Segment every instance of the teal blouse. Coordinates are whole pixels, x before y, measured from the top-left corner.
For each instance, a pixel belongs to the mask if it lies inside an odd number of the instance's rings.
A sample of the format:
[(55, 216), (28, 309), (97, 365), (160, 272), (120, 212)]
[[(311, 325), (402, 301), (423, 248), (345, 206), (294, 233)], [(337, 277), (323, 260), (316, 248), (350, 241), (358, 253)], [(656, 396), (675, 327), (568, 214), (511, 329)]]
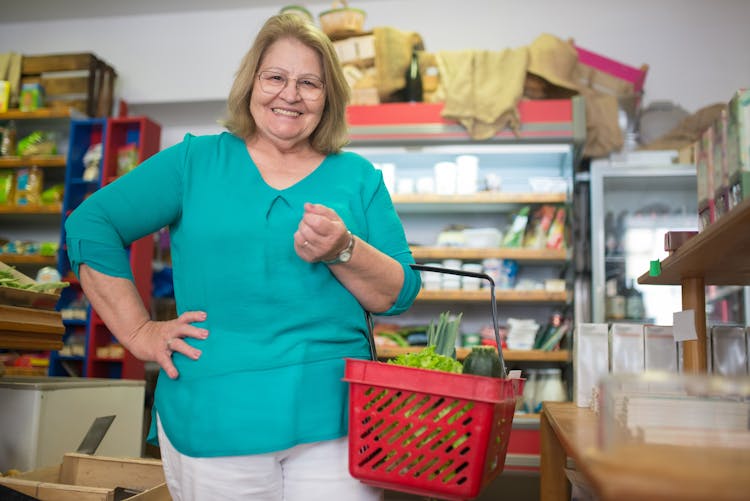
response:
[[(265, 183), (241, 140), (228, 132), (200, 137), (186, 135), (183, 141), (149, 158), (133, 171), (94, 193), (71, 214), (65, 224), (68, 252), (75, 273), (82, 262), (107, 275), (132, 279), (126, 248), (134, 240), (169, 226), (177, 314), (193, 310), (207, 311), (207, 321), (195, 324), (210, 330), (207, 340), (185, 339), (203, 352), (196, 362), (176, 352), (172, 358), (181, 375), (174, 381), (161, 372), (156, 386), (154, 407), (171, 442), (183, 454), (200, 457), (265, 453), (285, 449), (298, 444), (342, 437), (347, 433), (347, 384), (342, 381), (345, 358), (370, 358), (364, 309), (323, 263), (305, 263), (293, 250), (293, 235), (301, 219), (305, 202), (319, 203), (334, 209), (352, 233), (403, 264), (405, 279), (396, 304), (382, 315), (397, 315), (410, 307), (421, 286), (419, 274), (408, 267), (413, 261), (402, 226), (380, 174), (369, 161), (350, 151), (327, 156), (317, 169), (291, 187), (278, 191)], [(148, 440), (156, 440), (153, 425)]]

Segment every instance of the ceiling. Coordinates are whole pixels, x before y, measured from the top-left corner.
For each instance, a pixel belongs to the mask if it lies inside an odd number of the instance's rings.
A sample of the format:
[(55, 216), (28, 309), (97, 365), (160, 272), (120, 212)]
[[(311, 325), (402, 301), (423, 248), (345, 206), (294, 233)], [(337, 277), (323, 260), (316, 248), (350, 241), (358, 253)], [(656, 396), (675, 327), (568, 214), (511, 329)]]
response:
[(80, 19), (94, 17), (121, 16), (144, 14), (157, 14), (175, 12), (183, 12), (215, 10), (242, 9), (256, 7), (283, 6), (294, 1), (286, 2), (282, 0), (24, 0), (20, 1), (2, 1), (0, 9), (0, 23), (10, 23), (67, 19)]

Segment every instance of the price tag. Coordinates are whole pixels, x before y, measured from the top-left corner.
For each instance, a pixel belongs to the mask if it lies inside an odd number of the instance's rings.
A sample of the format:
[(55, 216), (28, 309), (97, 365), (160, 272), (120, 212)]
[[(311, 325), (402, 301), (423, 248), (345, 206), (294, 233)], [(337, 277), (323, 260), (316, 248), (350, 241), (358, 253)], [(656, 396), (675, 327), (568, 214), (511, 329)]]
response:
[(682, 341), (697, 340), (697, 334), (695, 328), (695, 314), (694, 310), (686, 310), (673, 313), (673, 333), (675, 341), (679, 342)]

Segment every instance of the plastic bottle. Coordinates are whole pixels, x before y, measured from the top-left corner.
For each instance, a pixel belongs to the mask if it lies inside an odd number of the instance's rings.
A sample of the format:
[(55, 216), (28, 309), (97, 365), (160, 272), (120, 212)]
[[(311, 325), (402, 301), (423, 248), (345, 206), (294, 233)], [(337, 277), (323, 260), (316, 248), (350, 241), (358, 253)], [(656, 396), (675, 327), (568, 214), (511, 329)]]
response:
[(6, 126), (2, 135), (2, 140), (0, 143), (0, 156), (12, 156), (16, 155), (17, 131), (15, 121), (11, 120)]
[(16, 180), (16, 187), (14, 195), (14, 202), (16, 206), (37, 205), (41, 203), (41, 194), (43, 182), (43, 171), (35, 165), (30, 168), (22, 168), (17, 171)]
[(643, 296), (641, 292), (634, 286), (634, 281), (630, 278), (628, 286), (625, 292), (626, 308), (626, 318), (633, 320), (642, 320), (645, 314)]

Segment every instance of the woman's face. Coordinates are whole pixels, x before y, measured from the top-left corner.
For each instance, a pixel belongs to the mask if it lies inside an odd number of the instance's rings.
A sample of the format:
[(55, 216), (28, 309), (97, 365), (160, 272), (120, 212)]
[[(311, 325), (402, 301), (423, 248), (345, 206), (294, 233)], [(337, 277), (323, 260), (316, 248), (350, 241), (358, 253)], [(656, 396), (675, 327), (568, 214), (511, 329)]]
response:
[(323, 69), (321, 59), (317, 52), (294, 38), (283, 38), (269, 46), (260, 62), (250, 101), (250, 112), (256, 122), (258, 134), (274, 143), (289, 147), (307, 140), (320, 121), (326, 100), (325, 87), (322, 83), (323, 77)]

